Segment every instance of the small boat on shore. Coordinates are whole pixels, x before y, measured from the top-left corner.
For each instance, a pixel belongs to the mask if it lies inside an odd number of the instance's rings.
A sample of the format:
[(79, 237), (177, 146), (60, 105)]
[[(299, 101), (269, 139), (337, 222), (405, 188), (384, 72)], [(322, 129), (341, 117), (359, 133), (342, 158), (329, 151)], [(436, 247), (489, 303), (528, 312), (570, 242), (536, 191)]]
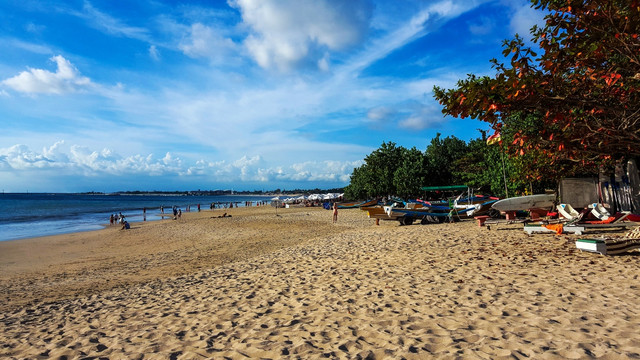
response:
[(360, 202), (341, 202), (337, 203), (337, 205), (338, 209), (342, 209), (359, 208), (376, 205), (377, 204), (377, 200), (366, 200), (368, 201)]
[(380, 206), (371, 206), (364, 209), (360, 208), (364, 211), (367, 211), (369, 219), (370, 218), (377, 219), (386, 221), (391, 220), (398, 220), (398, 218), (403, 215), (398, 215), (396, 214), (390, 215), (386, 213), (384, 208), (381, 204)]
[(440, 223), (449, 220), (463, 218), (468, 218), (479, 214), (483, 214), (489, 211), (491, 205), (498, 200), (491, 200), (481, 204), (457, 205), (453, 207), (443, 206), (426, 206), (419, 208), (397, 208), (393, 206), (385, 206), (384, 209), (387, 215), (394, 218), (404, 225), (411, 225), (415, 220), (420, 220), (421, 224), (434, 223)]

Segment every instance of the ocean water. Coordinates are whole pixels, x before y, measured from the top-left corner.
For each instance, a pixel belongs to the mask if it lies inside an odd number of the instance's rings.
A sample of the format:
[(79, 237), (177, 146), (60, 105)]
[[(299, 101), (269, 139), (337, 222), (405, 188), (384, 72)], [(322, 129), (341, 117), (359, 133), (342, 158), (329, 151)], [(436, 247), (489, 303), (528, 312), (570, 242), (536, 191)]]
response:
[[(129, 222), (134, 222), (160, 220), (160, 207), (164, 205), (165, 213), (171, 213), (172, 207), (176, 206), (184, 212), (189, 204), (192, 211), (197, 211), (197, 204), (201, 205), (201, 210), (209, 210), (211, 203), (226, 203), (233, 202), (241, 206), (246, 202), (268, 201), (271, 197), (265, 196), (224, 195), (214, 196), (112, 195), (56, 194), (0, 194), (0, 241), (52, 235), (83, 231), (98, 230), (109, 224), (109, 218), (111, 214), (122, 213)], [(143, 208), (147, 208), (145, 218), (143, 214)]]

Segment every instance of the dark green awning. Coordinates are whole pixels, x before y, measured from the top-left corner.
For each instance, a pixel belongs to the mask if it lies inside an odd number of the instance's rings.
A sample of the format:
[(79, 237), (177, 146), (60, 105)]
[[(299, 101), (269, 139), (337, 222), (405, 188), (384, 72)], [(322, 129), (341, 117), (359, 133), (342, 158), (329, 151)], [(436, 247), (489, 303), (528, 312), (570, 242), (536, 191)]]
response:
[(449, 186), (434, 186), (422, 187), (421, 190), (426, 191), (457, 191), (468, 190), (468, 186), (464, 185), (451, 185)]

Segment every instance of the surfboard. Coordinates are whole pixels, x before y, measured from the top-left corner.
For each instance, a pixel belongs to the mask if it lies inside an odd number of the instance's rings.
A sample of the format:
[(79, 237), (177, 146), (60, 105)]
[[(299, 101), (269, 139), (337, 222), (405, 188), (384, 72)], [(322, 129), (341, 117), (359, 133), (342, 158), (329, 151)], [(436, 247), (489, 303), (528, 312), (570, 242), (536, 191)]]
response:
[(553, 207), (556, 196), (555, 194), (538, 194), (504, 199), (498, 201), (492, 205), (492, 208), (501, 211), (517, 211), (540, 208), (543, 209)]
[(629, 184), (631, 189), (631, 198), (633, 210), (633, 213), (640, 214), (640, 176), (637, 165), (634, 159), (630, 159), (627, 164), (627, 175), (629, 180)]

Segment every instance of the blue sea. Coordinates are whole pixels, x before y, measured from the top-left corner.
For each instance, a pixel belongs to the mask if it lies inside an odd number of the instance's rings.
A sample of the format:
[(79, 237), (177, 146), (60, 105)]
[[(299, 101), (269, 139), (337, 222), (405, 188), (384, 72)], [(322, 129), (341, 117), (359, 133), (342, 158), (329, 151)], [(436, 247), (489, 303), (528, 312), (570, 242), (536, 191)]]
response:
[[(0, 241), (52, 235), (83, 231), (98, 230), (109, 224), (109, 218), (111, 214), (122, 213), (129, 222), (135, 222), (160, 220), (160, 206), (165, 207), (165, 213), (171, 213), (173, 206), (177, 206), (184, 212), (190, 204), (192, 212), (196, 210), (199, 203), (202, 210), (209, 210), (211, 203), (221, 204), (233, 202), (235, 206), (244, 206), (245, 202), (269, 201), (270, 196), (253, 196), (235, 195), (201, 196), (153, 195), (96, 195), (74, 194), (0, 194)], [(142, 212), (146, 207), (146, 217)]]

